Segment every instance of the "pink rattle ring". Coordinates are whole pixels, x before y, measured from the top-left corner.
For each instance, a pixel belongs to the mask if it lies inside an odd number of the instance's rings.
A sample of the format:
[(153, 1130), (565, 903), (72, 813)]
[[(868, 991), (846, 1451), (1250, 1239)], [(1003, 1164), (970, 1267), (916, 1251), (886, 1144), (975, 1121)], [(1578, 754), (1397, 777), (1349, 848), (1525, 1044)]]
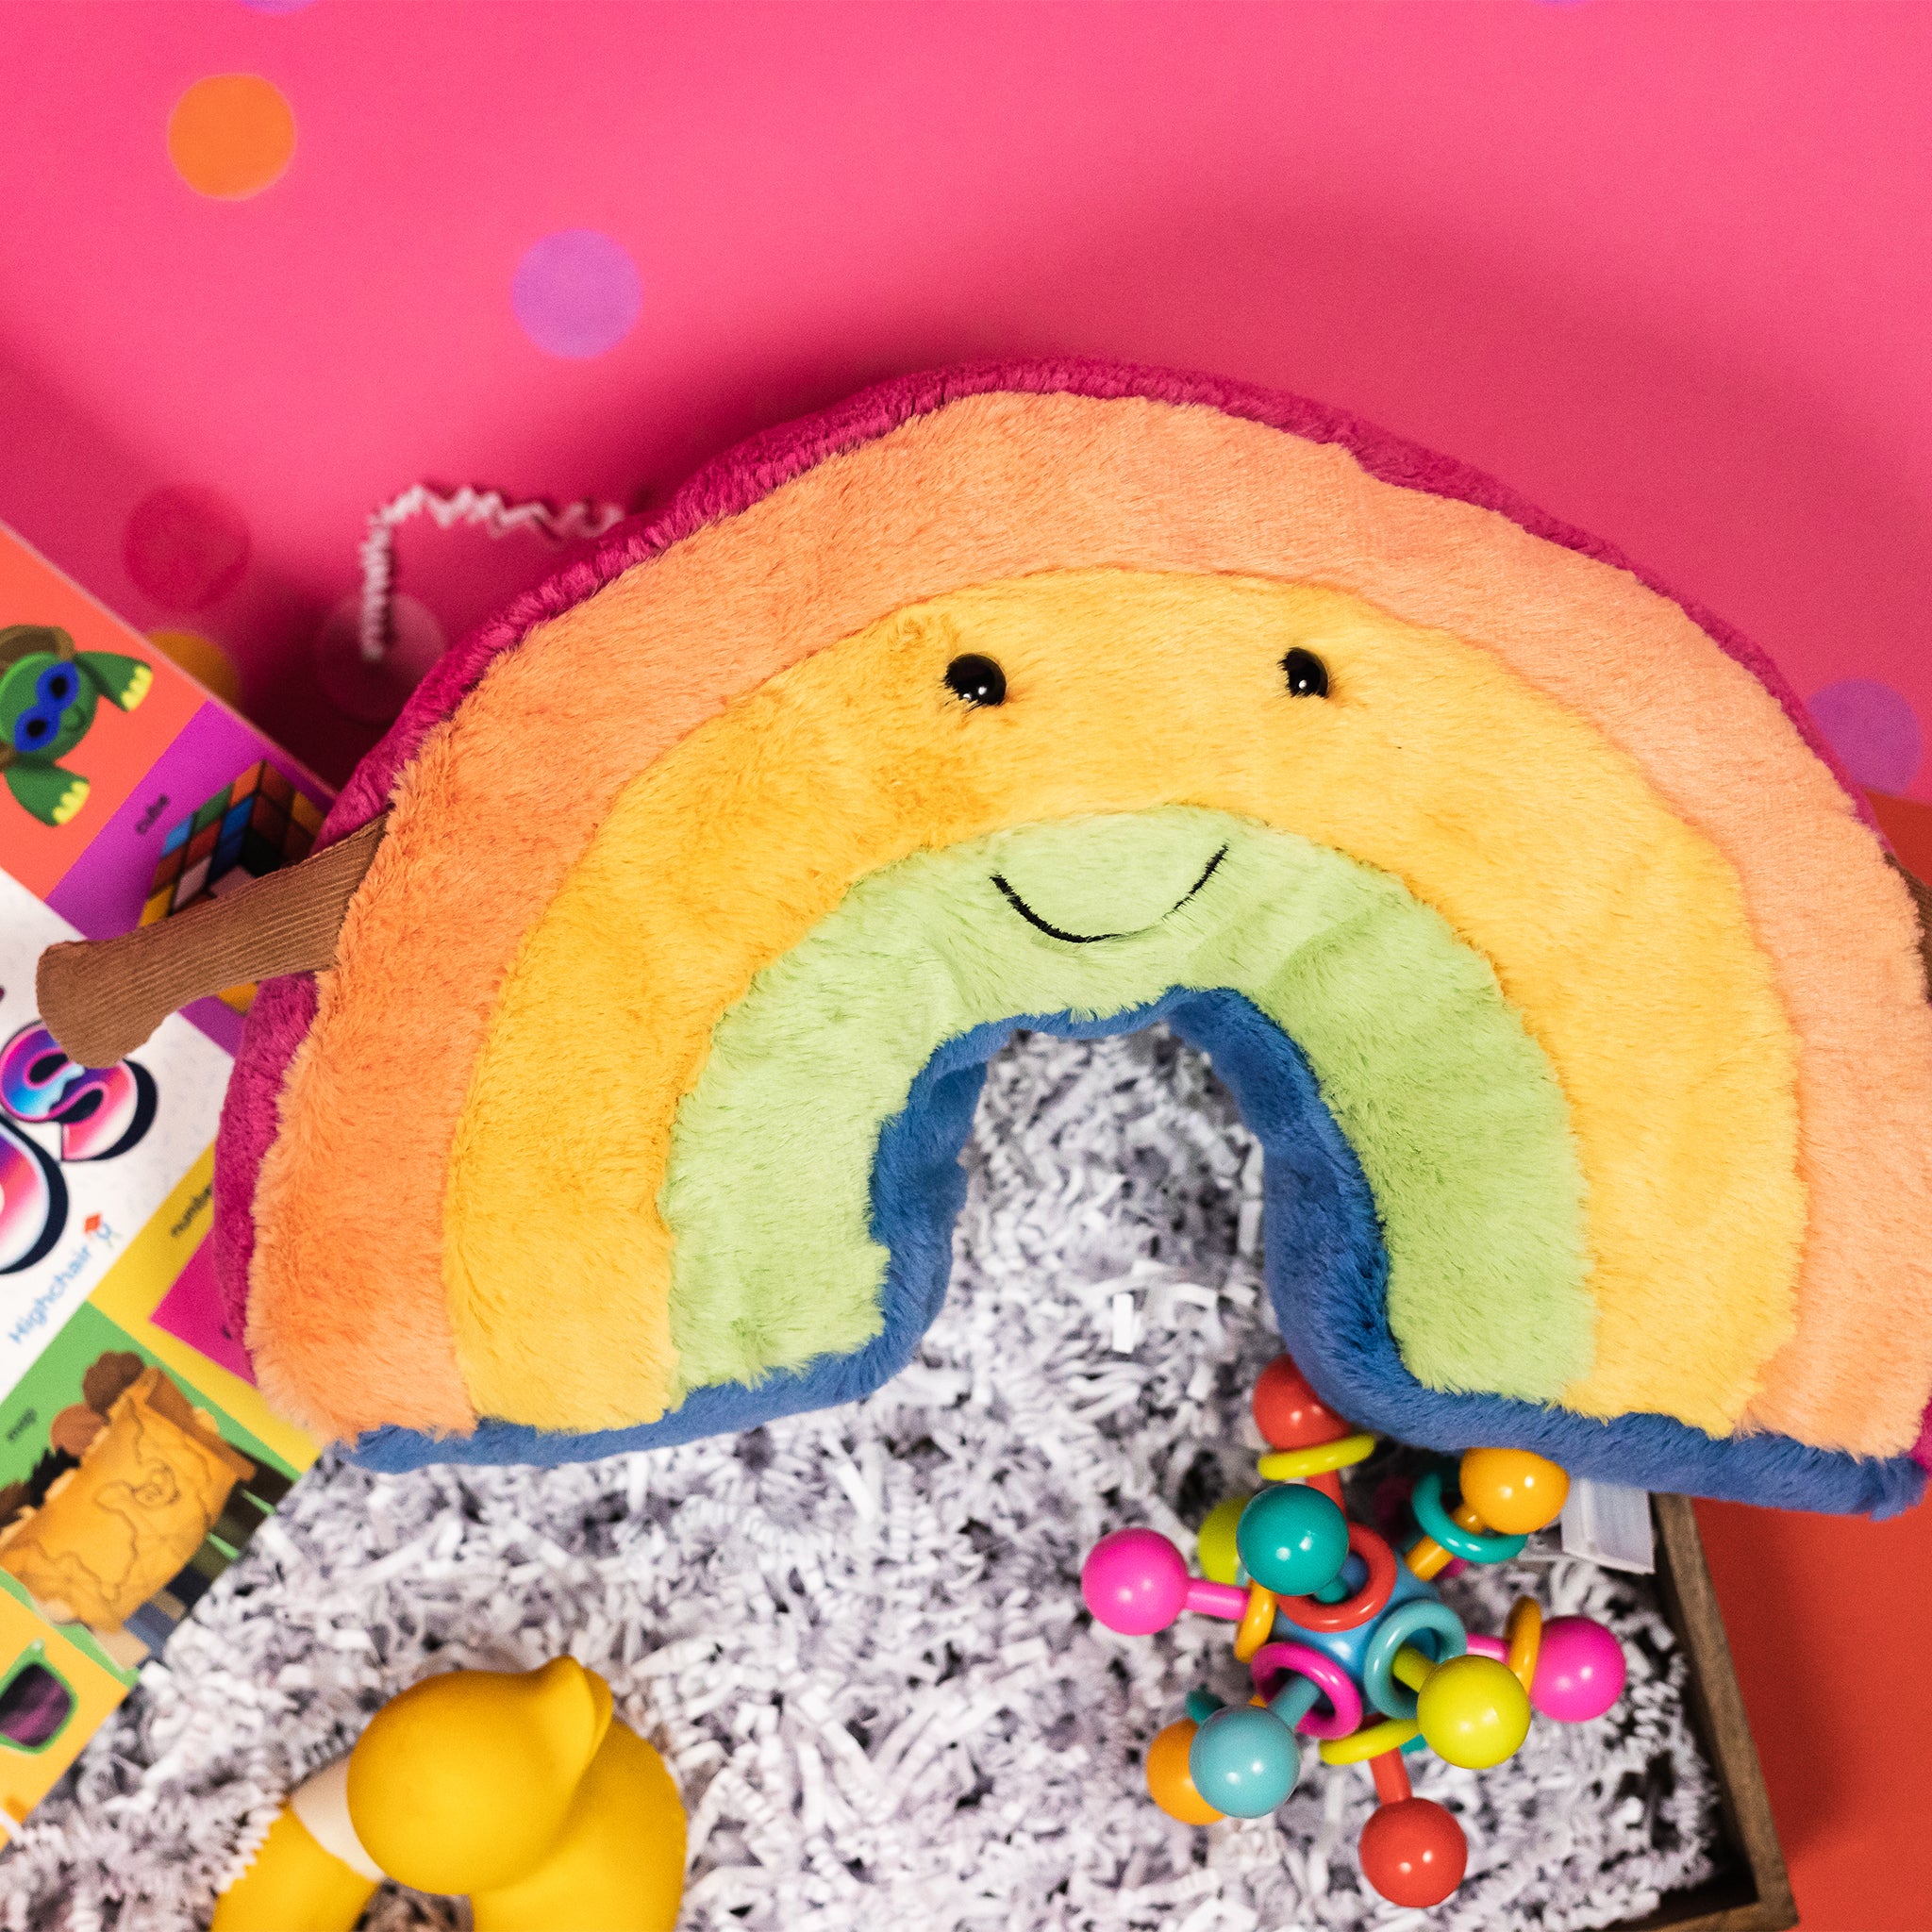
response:
[(1330, 1714), (1323, 1717), (1318, 1707), (1307, 1712), (1294, 1727), (1302, 1733), (1324, 1742), (1352, 1735), (1359, 1726), (1363, 1713), (1359, 1690), (1339, 1664), (1316, 1650), (1293, 1641), (1274, 1641), (1263, 1646), (1254, 1657), (1250, 1666), (1256, 1689), (1268, 1700), (1281, 1689), (1277, 1679), (1288, 1672), (1304, 1676), (1320, 1688), (1329, 1705)]
[(1282, 1596), (1277, 1601), (1281, 1614), (1305, 1629), (1328, 1636), (1359, 1628), (1380, 1614), (1389, 1603), (1398, 1574), (1393, 1549), (1382, 1537), (1360, 1524), (1351, 1523), (1348, 1527), (1349, 1551), (1362, 1558), (1369, 1573), (1357, 1594), (1335, 1604), (1325, 1604), (1311, 1596)]

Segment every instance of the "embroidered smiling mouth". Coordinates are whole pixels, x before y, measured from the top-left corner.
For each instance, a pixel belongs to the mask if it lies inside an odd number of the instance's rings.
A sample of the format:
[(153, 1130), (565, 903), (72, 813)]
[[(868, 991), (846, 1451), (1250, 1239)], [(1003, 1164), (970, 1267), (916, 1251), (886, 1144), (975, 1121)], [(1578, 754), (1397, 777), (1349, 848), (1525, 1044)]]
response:
[(992, 882), (1014, 909), (1034, 927), (1055, 940), (1074, 944), (1085, 944), (1137, 936), (1149, 931), (1191, 901), (1204, 889), (1227, 855), (1229, 848), (1224, 844), (1212, 857), (1196, 881), (1159, 919), (1150, 924), (1125, 932), (1083, 935), (1068, 932), (1049, 923), (1038, 915), (1002, 874), (992, 874)]

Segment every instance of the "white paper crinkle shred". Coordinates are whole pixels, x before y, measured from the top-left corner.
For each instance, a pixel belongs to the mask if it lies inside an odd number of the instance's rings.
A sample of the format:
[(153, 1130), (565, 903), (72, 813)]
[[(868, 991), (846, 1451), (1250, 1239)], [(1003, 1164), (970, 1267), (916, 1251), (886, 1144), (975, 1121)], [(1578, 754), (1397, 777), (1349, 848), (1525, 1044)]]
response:
[[(951, 1296), (914, 1366), (863, 1406), (781, 1421), (745, 1436), (548, 1472), (444, 1467), (388, 1477), (327, 1461), (297, 1489), (0, 1861), (0, 1922), (11, 1932), (196, 1926), (303, 1775), (348, 1748), (374, 1709), (425, 1674), (457, 1665), (525, 1669), (567, 1650), (609, 1678), (622, 1715), (667, 1754), (691, 1818), (687, 1928), (1160, 1928), (1160, 1932), (1274, 1932), (1283, 1927), (1584, 1928), (1632, 1918), (1710, 1873), (1716, 1793), (1680, 1710), (1684, 1666), (1647, 1585), (1558, 1558), (1457, 1579), (1448, 1591), (1475, 1626), (1494, 1630), (1521, 1588), (1614, 1623), (1633, 1665), (1628, 1695), (1608, 1720), (1577, 1728), (1540, 1721), (1516, 1759), (1482, 1775), (1424, 1761), (1417, 1788), (1460, 1812), (1472, 1844), (1470, 1876), (1453, 1903), (1423, 1919), (1365, 1893), (1354, 1850), (1372, 1800), (1365, 1772), (1315, 1767), (1274, 1819), (1194, 1831), (1167, 1820), (1144, 1795), (1139, 1755), (1198, 1681), (1236, 1690), (1226, 1626), (1191, 1617), (1158, 1639), (1124, 1640), (1091, 1624), (1076, 1592), (1082, 1555), (1107, 1530), (1141, 1522), (1180, 1536), (1222, 1492), (1254, 1483), (1247, 1391), (1277, 1346), (1258, 1276), (1259, 1158), (1203, 1059), (1160, 1032), (1100, 1043), (1024, 1040), (993, 1063), (978, 1117)], [(455, 1904), (386, 1893), (372, 1924), (456, 1927)]]

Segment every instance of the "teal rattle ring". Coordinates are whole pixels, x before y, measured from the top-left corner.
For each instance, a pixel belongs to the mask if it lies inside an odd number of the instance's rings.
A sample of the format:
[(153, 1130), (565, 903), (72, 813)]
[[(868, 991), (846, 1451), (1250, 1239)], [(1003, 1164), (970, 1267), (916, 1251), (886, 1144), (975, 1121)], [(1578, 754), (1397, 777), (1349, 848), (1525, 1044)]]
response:
[(1412, 1721), (1417, 1715), (1417, 1692), (1394, 1679), (1393, 1667), (1400, 1650), (1418, 1637), (1432, 1635), (1439, 1639), (1431, 1662), (1440, 1663), (1467, 1652), (1467, 1639), (1463, 1624), (1448, 1607), (1430, 1597), (1407, 1601), (1385, 1617), (1364, 1653), (1361, 1674), (1363, 1689), (1374, 1705), (1390, 1718)]
[(1410, 1502), (1420, 1529), (1452, 1556), (1471, 1564), (1494, 1564), (1509, 1560), (1520, 1553), (1529, 1540), (1524, 1535), (1485, 1534), (1468, 1529), (1452, 1520), (1441, 1502), (1441, 1469), (1432, 1467), (1416, 1482)]

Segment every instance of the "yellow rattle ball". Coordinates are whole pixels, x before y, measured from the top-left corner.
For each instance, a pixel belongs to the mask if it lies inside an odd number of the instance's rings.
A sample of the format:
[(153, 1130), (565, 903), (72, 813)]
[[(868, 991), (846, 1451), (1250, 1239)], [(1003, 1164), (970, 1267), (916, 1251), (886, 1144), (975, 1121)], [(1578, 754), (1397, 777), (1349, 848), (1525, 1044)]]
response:
[(1447, 1762), (1474, 1771), (1490, 1768), (1511, 1757), (1526, 1738), (1531, 1717), (1530, 1700), (1518, 1679), (1503, 1663), (1475, 1654), (1452, 1658), (1432, 1671), (1418, 1694), (1417, 1716), (1425, 1743)]
[(1560, 1467), (1525, 1450), (1493, 1447), (1470, 1448), (1461, 1458), (1459, 1477), (1460, 1494), (1489, 1530), (1507, 1535), (1528, 1535), (1548, 1525), (1561, 1513), (1568, 1493), (1569, 1476)]
[(1252, 1497), (1244, 1492), (1228, 1496), (1215, 1506), (1204, 1521), (1197, 1537), (1197, 1560), (1204, 1575), (1214, 1582), (1230, 1586), (1238, 1582), (1239, 1559), (1235, 1535), (1243, 1509)]

